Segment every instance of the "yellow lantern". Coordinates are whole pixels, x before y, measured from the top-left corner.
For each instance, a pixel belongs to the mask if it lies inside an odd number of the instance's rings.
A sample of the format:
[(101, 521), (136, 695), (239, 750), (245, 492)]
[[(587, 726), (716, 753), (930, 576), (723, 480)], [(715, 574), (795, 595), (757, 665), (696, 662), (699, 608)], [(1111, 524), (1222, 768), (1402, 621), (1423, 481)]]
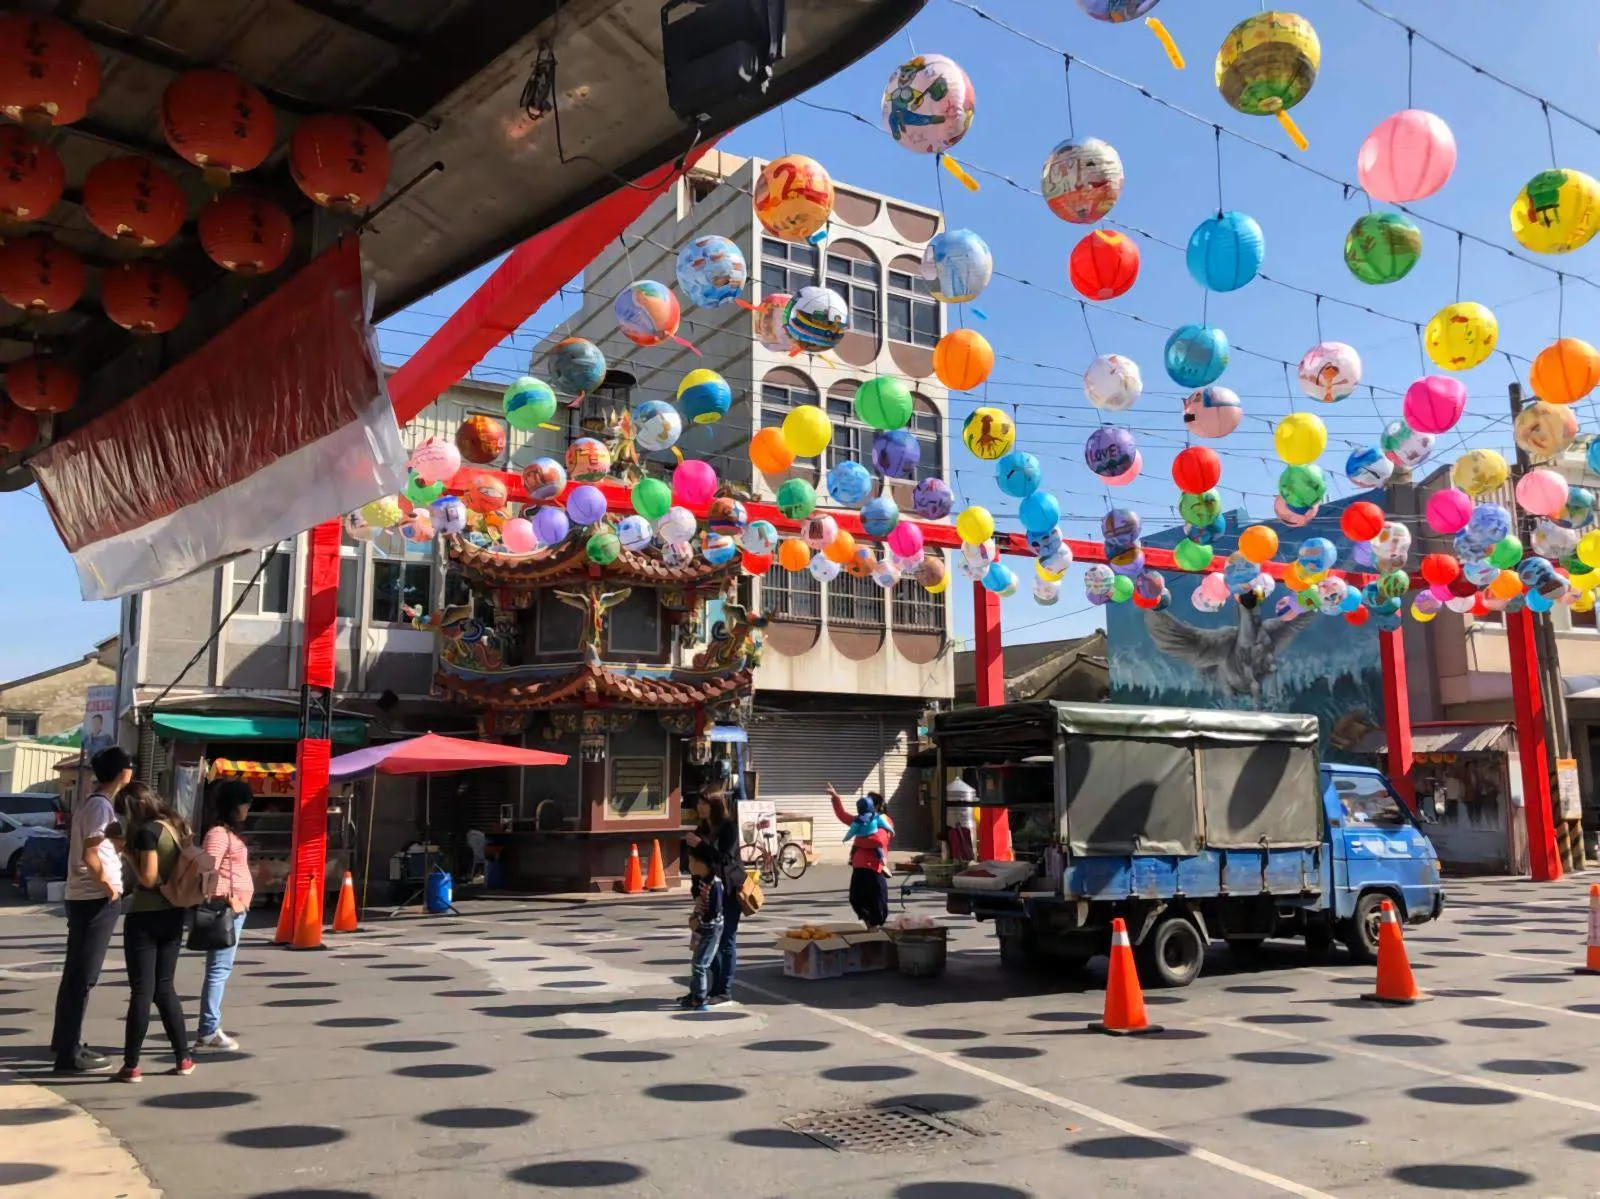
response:
[(1315, 82), (1320, 67), (1321, 43), (1312, 25), (1297, 14), (1273, 11), (1254, 14), (1238, 24), (1229, 34), (1218, 53), (1215, 66), (1215, 83), (1225, 100), (1237, 110), (1248, 115), (1276, 116), (1297, 147), (1304, 151), (1308, 143), (1287, 112), (1306, 96)]
[(829, 173), (818, 161), (795, 153), (766, 163), (757, 179), (753, 199), (755, 214), (764, 229), (780, 239), (793, 242), (804, 242), (828, 223), (835, 200), (835, 189)]
[(1579, 541), (1576, 548), (1576, 556), (1581, 563), (1591, 568), (1591, 572), (1600, 569), (1600, 530), (1590, 530)]
[(1059, 582), (1063, 577), (1064, 572), (1051, 570), (1044, 565), (1042, 561), (1035, 559), (1035, 572), (1039, 579), (1051, 582)]
[(405, 512), (398, 497), (386, 496), (370, 502), (360, 509), (360, 515), (367, 525), (376, 529), (387, 529), (399, 525), (404, 518)]
[(1554, 169), (1539, 173), (1519, 193), (1511, 208), (1510, 219), (1513, 236), (1524, 247), (1537, 253), (1562, 254), (1581, 248), (1593, 238), (1600, 222), (1600, 181), (1580, 171)]
[(1483, 305), (1473, 302), (1457, 302), (1442, 308), (1429, 322), (1425, 331), (1425, 348), (1430, 359), (1442, 369), (1454, 371), (1469, 370), (1483, 363), (1495, 350), (1498, 340), (1498, 323), (1493, 313)]
[(1451, 482), (1470, 496), (1477, 497), (1501, 487), (1509, 478), (1509, 467), (1504, 457), (1494, 450), (1479, 448), (1465, 452), (1455, 462), (1451, 471)]
[(832, 426), (827, 415), (818, 405), (797, 405), (785, 416), (781, 428), (783, 439), (796, 457), (807, 458), (820, 455), (831, 442)]
[(995, 523), (992, 515), (985, 507), (974, 505), (966, 508), (958, 515), (956, 523), (957, 531), (963, 542), (974, 545), (980, 545), (994, 535)]
[(1409, 610), (1410, 616), (1418, 623), (1424, 624), (1433, 620), (1437, 614), (1437, 609), (1433, 610), (1426, 610), (1419, 607), (1413, 602)]
[(1327, 446), (1327, 430), (1321, 419), (1310, 413), (1296, 412), (1284, 417), (1278, 424), (1274, 432), (1274, 441), (1277, 454), (1287, 464), (1293, 466), (1309, 465), (1322, 455)]
[(1593, 610), (1596, 603), (1596, 596), (1593, 590), (1579, 592), (1580, 593), (1571, 605), (1571, 610), (1578, 613), (1585, 613)]
[(962, 430), (963, 441), (969, 451), (980, 459), (992, 461), (1005, 455), (1015, 442), (1015, 427), (1011, 418), (999, 408), (985, 406), (977, 408), (967, 417)]

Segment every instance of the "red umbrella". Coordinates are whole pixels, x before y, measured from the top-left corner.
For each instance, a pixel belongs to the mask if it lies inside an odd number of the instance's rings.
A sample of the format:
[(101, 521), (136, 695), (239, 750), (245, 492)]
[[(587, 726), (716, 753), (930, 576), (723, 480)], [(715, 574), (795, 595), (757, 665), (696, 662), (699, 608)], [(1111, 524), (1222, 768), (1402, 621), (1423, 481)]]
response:
[(570, 761), (567, 755), (428, 733), (419, 737), (366, 748), (336, 757), (329, 764), (330, 779), (343, 779), (373, 772), (392, 775), (441, 773), (492, 767), (562, 765)]

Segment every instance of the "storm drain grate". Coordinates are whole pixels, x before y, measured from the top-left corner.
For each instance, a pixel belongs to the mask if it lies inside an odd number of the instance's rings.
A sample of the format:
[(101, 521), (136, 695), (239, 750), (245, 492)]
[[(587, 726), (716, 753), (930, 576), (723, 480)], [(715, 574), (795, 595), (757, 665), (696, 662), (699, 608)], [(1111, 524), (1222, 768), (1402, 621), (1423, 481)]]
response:
[(784, 1122), (790, 1129), (810, 1137), (835, 1151), (876, 1152), (918, 1149), (968, 1135), (967, 1130), (907, 1105), (816, 1113), (792, 1118)]

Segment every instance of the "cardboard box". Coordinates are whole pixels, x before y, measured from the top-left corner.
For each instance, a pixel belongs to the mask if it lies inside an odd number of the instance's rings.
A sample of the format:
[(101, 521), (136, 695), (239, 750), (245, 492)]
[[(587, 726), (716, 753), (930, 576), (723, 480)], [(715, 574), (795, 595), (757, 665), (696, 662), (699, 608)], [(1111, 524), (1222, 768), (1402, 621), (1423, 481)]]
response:
[(812, 980), (840, 977), (849, 974), (889, 969), (892, 948), (890, 938), (880, 931), (868, 932), (859, 925), (814, 925), (830, 935), (815, 939), (781, 937), (774, 944), (784, 955), (784, 974), (789, 977)]

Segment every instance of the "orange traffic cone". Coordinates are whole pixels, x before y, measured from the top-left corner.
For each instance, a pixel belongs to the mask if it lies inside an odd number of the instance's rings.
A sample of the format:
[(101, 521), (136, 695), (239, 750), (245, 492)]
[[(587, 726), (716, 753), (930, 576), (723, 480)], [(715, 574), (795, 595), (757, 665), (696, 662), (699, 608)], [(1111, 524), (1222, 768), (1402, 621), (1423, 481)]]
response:
[(352, 875), (350, 871), (344, 872), (331, 931), (336, 933), (353, 932), (358, 931), (359, 926)]
[(1162, 1031), (1161, 1026), (1149, 1023), (1125, 922), (1122, 918), (1113, 918), (1112, 939), (1103, 1020), (1089, 1025), (1090, 1030), (1116, 1035), (1148, 1034)]
[(1589, 896), (1590, 900), (1587, 944), (1586, 965), (1576, 969), (1576, 973), (1593, 975), (1600, 974), (1600, 884), (1591, 884)]
[(286, 878), (280, 909), (280, 912), (273, 941), (277, 945), (288, 946), (293, 938), (293, 917), (292, 888)]
[(1398, 916), (1391, 901), (1383, 900), (1380, 915), (1376, 988), (1374, 992), (1364, 995), (1364, 999), (1394, 1005), (1411, 1005), (1425, 998), (1416, 984), (1403, 942)]
[(312, 876), (307, 879), (305, 894), (296, 919), (294, 936), (289, 948), (297, 950), (322, 949), (322, 924), (321, 897), (316, 878)]
[(645, 889), (652, 892), (666, 892), (668, 888), (665, 878), (663, 862), (659, 839), (654, 839), (648, 872), (645, 882)]
[(636, 844), (633, 843), (621, 887), (621, 891), (626, 894), (636, 894), (643, 892), (643, 885), (640, 861)]

